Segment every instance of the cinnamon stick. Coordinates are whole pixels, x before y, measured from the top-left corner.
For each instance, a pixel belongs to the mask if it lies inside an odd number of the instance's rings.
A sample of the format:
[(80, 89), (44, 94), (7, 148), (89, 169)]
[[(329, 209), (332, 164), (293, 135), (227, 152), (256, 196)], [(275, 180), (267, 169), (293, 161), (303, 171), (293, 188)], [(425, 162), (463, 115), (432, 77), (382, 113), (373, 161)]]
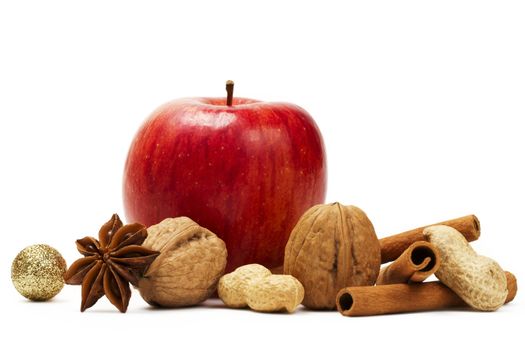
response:
[[(425, 228), (432, 225), (428, 225), (391, 236), (383, 238), (379, 240), (381, 248), (381, 257), (382, 263), (390, 262), (396, 259), (413, 243), (417, 241), (425, 241), (424, 237), (422, 233)], [(475, 215), (466, 216), (446, 221), (434, 224), (433, 225), (445, 225), (450, 226), (462, 233), (469, 242), (477, 240), (480, 235), (480, 225), (479, 221)]]
[(419, 241), (412, 244), (393, 262), (389, 265), (381, 269), (376, 284), (378, 285), (415, 282), (422, 282), (437, 271), (441, 262), (439, 251), (431, 243), (424, 241)]
[[(424, 282), (426, 283), (408, 284), (403, 283), (377, 286), (349, 287), (340, 290), (336, 298), (336, 303), (338, 311), (345, 316), (364, 316), (443, 309), (468, 306), (461, 298), (450, 289), (440, 282)], [(512, 273), (506, 271), (507, 283), (509, 292), (505, 303), (510, 302), (516, 294), (517, 290), (517, 285), (515, 277)]]

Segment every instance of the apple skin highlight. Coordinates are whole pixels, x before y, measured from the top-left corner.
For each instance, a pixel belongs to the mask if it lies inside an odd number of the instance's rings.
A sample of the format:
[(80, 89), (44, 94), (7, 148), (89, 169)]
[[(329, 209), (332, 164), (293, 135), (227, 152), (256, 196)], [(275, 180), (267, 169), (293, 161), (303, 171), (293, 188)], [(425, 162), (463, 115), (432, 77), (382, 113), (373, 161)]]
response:
[(282, 265), (285, 246), (291, 231), (302, 214), (313, 205), (324, 202), (326, 190), (326, 158), (322, 136), (312, 117), (300, 107), (287, 103), (273, 103), (235, 97), (229, 107), (225, 98), (187, 98), (172, 101), (163, 105), (153, 112), (140, 128), (130, 146), (123, 177), (123, 198), (127, 222), (138, 222), (149, 226), (169, 217), (187, 216), (216, 234), (225, 241), (228, 251), (228, 271), (247, 263), (258, 263), (270, 268)]

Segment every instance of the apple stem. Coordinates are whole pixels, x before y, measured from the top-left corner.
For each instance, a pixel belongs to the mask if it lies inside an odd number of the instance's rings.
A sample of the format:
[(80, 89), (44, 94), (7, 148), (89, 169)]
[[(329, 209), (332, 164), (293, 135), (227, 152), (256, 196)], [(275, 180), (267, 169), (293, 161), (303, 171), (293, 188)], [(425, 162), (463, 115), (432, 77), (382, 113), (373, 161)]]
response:
[(229, 106), (232, 106), (233, 101), (233, 97), (234, 83), (232, 80), (228, 80), (226, 83), (227, 99), (226, 103), (228, 107)]

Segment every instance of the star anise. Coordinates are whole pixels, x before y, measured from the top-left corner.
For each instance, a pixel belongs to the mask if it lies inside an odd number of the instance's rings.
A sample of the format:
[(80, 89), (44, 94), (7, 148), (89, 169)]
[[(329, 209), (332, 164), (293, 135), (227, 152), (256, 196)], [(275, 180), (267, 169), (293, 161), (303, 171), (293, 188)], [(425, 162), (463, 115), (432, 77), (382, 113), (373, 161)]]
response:
[(71, 265), (64, 276), (65, 283), (75, 285), (82, 285), (82, 297), (81, 308), (82, 312), (91, 307), (105, 294), (108, 300), (122, 312), (126, 312), (131, 295), (129, 283), (137, 287), (139, 279), (153, 261), (160, 253), (141, 246), (148, 234), (145, 226), (136, 223), (123, 226), (121, 221), (117, 214), (113, 214), (110, 220), (102, 226), (99, 232), (99, 241), (92, 237), (85, 237), (76, 241), (77, 249), (84, 257), (77, 260)]

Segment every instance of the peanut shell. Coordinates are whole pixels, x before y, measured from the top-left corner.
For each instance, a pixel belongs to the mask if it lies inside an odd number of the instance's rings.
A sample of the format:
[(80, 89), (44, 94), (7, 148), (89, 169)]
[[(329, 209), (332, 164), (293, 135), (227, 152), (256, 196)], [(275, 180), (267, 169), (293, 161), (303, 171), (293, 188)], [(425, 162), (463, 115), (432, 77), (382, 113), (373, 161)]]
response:
[(237, 268), (234, 272), (225, 275), (219, 280), (218, 291), (218, 296), (228, 307), (237, 308), (243, 308), (247, 306), (246, 297), (245, 293), (247, 286), (250, 282), (264, 278), (271, 275), (271, 271), (263, 266), (258, 264), (249, 264)]
[(434, 225), (426, 228), (423, 233), (427, 240), (435, 246), (440, 253), (442, 262), (440, 267), (435, 274), (437, 278), (451, 289), (469, 305), (477, 310), (486, 311), (494, 311), (504, 304), (508, 292), (507, 287), (507, 279), (503, 270), (496, 261), (484, 256), (478, 255), (460, 232), (451, 227), (443, 225)]
[(290, 313), (294, 312), (303, 299), (304, 295), (304, 288), (298, 280), (292, 276), (288, 275), (271, 275), (262, 278), (254, 280), (248, 283), (245, 293), (247, 305), (253, 310), (263, 312), (269, 312), (286, 311)]

